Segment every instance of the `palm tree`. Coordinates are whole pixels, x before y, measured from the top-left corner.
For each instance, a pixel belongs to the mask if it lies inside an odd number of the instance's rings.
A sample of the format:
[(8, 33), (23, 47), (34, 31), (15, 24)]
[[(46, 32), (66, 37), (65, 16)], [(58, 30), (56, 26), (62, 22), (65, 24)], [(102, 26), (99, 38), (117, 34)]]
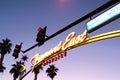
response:
[(28, 60), (28, 56), (26, 55), (22, 55), (21, 61), (23, 61), (23, 64), (21, 64), (21, 69), (22, 69), (20, 74), (20, 78), (19, 76), (20, 80), (23, 76), (24, 72), (26, 72), (26, 68), (24, 64), (26, 63), (24, 62)]
[[(26, 55), (22, 55), (21, 61), (24, 61), (21, 63), (24, 63), (20, 66), (23, 68), (22, 72), (24, 73), (26, 70), (26, 68), (24, 64), (26, 63), (24, 62), (28, 60), (28, 56)], [(25, 70), (24, 71), (24, 69), (25, 69)]]
[(10, 40), (7, 38), (6, 39), (2, 39), (2, 42), (0, 42), (0, 55), (1, 53), (0, 62), (0, 72), (4, 72), (5, 68), (6, 69), (3, 65), (4, 56), (8, 53), (12, 52), (11, 51), (12, 44)]
[(53, 80), (53, 78), (57, 75), (57, 71), (60, 70), (53, 65), (49, 65), (49, 69), (48, 67), (46, 71), (47, 75), (48, 76)]
[(18, 62), (17, 60), (16, 64), (11, 65), (13, 66), (9, 72), (12, 74), (13, 74), (13, 80), (15, 80), (19, 77), (21, 73), (22, 67), (21, 65), (25, 65), (20, 61)]
[(35, 75), (34, 80), (37, 80), (38, 75), (41, 69), (42, 71), (43, 69), (44, 68), (40, 65), (38, 66), (33, 69), (34, 75)]

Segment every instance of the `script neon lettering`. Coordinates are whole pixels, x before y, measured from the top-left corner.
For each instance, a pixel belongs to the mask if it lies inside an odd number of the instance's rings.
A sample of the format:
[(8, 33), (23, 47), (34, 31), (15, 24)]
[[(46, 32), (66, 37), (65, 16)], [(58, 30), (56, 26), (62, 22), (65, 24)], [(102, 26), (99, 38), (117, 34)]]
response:
[(44, 58), (48, 57), (48, 55), (49, 51), (47, 52), (45, 52), (44, 57)]
[(47, 57), (45, 56), (49, 54), (44, 53), (46, 54), (42, 55), (43, 59), (45, 59)]
[(50, 49), (50, 50), (43, 55), (44, 58), (48, 57), (55, 53), (60, 51), (62, 46), (62, 41), (60, 41), (58, 45), (58, 46), (55, 47)]
[(54, 52), (59, 52), (61, 49), (63, 42), (61, 40), (58, 45), (58, 47), (57, 45), (54, 49)]
[(64, 51), (68, 46), (67, 47), (68, 43), (72, 40), (71, 39), (75, 37), (76, 33), (74, 32), (71, 33), (67, 36), (65, 41), (63, 45), (62, 46), (62, 50)]
[(33, 65), (37, 64), (40, 60), (41, 56), (40, 54), (37, 54), (31, 58), (30, 63)]
[(87, 31), (85, 30), (83, 34), (79, 35), (78, 37), (74, 37), (69, 43), (69, 47), (82, 42), (85, 41), (86, 37), (87, 39)]
[[(74, 36), (76, 36), (76, 32), (71, 32), (66, 38), (64, 44), (61, 40), (59, 43), (56, 47), (52, 48), (47, 52), (45, 52), (45, 54), (41, 56), (39, 55), (41, 54), (37, 54), (33, 57), (32, 57), (31, 61), (30, 61), (32, 65), (36, 64), (41, 61), (45, 59), (46, 58), (47, 58), (56, 53), (61, 51), (65, 51), (67, 48), (76, 44), (78, 44), (84, 41), (85, 41), (85, 40), (87, 37), (87, 31), (85, 30), (83, 34), (79, 35), (76, 37)], [(35, 61), (34, 62), (34, 63), (31, 62)]]
[(76, 44), (76, 42), (77, 42), (75, 37), (69, 42), (69, 46)]
[(50, 55), (54, 53), (54, 49), (51, 48), (49, 52), (48, 51), (48, 55)]
[(85, 39), (87, 38), (87, 30), (85, 30), (83, 34), (79, 37), (77, 38), (81, 41), (78, 42), (82, 42), (86, 40)]

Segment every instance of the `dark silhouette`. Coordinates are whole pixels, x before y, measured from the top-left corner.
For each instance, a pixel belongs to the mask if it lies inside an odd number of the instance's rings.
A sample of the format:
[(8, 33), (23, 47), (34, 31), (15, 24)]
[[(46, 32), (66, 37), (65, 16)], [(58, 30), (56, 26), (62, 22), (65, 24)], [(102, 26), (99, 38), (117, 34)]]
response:
[(21, 60), (24, 62), (28, 60), (28, 56), (26, 55), (22, 55), (22, 56)]
[(57, 71), (60, 70), (53, 65), (49, 65), (49, 69), (48, 67), (46, 71), (47, 75), (48, 76), (53, 80), (53, 78), (57, 75)]
[(40, 65), (38, 66), (33, 69), (34, 75), (35, 75), (34, 80), (37, 80), (37, 77), (41, 69), (42, 71), (43, 69), (44, 68)]
[(14, 51), (12, 56), (15, 57), (16, 60), (18, 58), (21, 51), (21, 48), (23, 43), (21, 41), (20, 45), (18, 44), (16, 44)]
[(29, 60), (28, 59), (28, 56), (26, 55), (22, 55), (21, 61), (24, 61), (22, 62), (23, 64), (21, 66), (21, 71), (19, 79), (20, 78), (21, 79), (24, 73), (25, 71), (26, 73), (25, 61)]
[(24, 63), (20, 61), (18, 61), (20, 62), (16, 61), (16, 64), (11, 65), (13, 66), (10, 71), (11, 74), (13, 74), (13, 80), (15, 80), (20, 76), (22, 72), (21, 73), (22, 69), (22, 66), (20, 65), (24, 65)]
[(2, 39), (2, 42), (0, 42), (0, 55), (1, 53), (0, 62), (0, 72), (4, 72), (5, 68), (6, 69), (3, 65), (4, 56), (8, 53), (12, 52), (11, 51), (12, 44), (10, 40), (7, 38), (6, 39)]

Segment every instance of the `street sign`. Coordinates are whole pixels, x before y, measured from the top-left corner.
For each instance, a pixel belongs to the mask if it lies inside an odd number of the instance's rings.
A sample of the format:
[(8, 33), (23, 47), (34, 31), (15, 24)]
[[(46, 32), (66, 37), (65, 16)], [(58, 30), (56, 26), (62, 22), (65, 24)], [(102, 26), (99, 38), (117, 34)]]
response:
[(86, 23), (86, 28), (89, 33), (90, 33), (100, 28), (105, 25), (118, 18), (119, 18), (120, 14), (120, 3), (110, 9), (106, 11), (100, 15)]

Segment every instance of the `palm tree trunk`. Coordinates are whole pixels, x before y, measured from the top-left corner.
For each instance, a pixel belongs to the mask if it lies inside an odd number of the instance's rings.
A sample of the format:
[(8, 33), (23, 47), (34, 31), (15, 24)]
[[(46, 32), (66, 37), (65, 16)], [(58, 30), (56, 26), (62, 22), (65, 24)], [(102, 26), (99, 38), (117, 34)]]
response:
[(35, 74), (34, 80), (38, 80), (37, 79), (38, 74)]
[(22, 78), (23, 74), (24, 73), (20, 73), (19, 78), (19, 80)]
[(0, 63), (0, 65), (2, 65), (4, 58), (4, 54), (1, 54)]
[(12, 79), (15, 80), (16, 80), (16, 78)]
[(0, 72), (3, 72), (4, 68), (3, 70), (3, 66), (4, 54), (1, 54), (0, 63)]

